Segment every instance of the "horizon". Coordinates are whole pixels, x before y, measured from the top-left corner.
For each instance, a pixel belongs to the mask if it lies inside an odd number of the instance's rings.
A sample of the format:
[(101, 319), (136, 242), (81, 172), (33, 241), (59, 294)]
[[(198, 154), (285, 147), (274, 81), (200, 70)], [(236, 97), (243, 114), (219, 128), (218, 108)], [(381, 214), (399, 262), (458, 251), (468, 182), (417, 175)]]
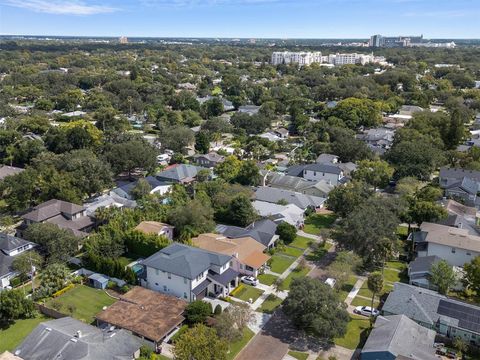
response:
[(166, 38), (316, 39), (366, 39), (375, 34), (390, 36), (404, 36), (424, 34), (426, 39), (480, 39), (480, 27), (471, 26), (480, 16), (480, 3), (470, 0), (449, 1), (445, 0), (248, 0), (126, 0), (119, 1), (79, 0), (0, 0), (0, 35), (5, 36), (95, 37)]

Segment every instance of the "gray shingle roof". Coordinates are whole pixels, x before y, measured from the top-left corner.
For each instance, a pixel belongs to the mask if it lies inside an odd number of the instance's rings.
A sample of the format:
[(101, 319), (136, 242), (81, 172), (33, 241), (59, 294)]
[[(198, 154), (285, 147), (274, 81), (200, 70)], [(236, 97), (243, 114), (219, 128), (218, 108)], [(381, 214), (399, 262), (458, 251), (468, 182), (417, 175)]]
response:
[[(453, 327), (477, 333), (473, 328), (480, 328), (480, 317), (475, 314), (480, 313), (480, 307), (449, 298), (434, 291), (402, 283), (394, 283), (394, 289), (389, 295), (381, 310), (386, 314), (402, 314), (417, 322), (423, 323), (432, 326), (438, 322), (447, 323)], [(445, 303), (451, 307), (461, 308), (463, 313), (472, 314), (466, 323), (460, 316), (458, 312), (454, 312), (449, 316), (440, 313), (439, 305), (442, 303), (445, 308)]]
[(336, 165), (330, 164), (308, 164), (310, 165), (306, 165), (304, 169), (307, 170), (319, 172), (329, 173), (334, 174), (340, 174), (342, 171), (342, 169)]
[(409, 268), (411, 273), (428, 273), (430, 270), (432, 265), (442, 259), (435, 255), (433, 256), (417, 257), (415, 260), (409, 263)]
[(62, 213), (70, 215), (75, 214), (84, 210), (83, 206), (78, 205), (68, 202), (60, 200), (53, 199), (38, 205), (31, 211), (24, 215), (23, 218), (36, 222), (41, 222), (58, 215), (62, 214)]
[(16, 167), (10, 166), (3, 166), (1, 167), (0, 168), (0, 180), (3, 180), (5, 177), (15, 175), (23, 171), (24, 171), (24, 169)]
[(326, 199), (321, 197), (316, 196), (306, 195), (301, 193), (288, 190), (280, 189), (269, 187), (258, 187), (255, 191), (255, 198), (258, 200), (273, 203), (277, 203), (280, 201), (285, 201), (289, 204), (293, 204), (297, 206), (302, 209), (305, 209), (309, 207), (318, 207), (322, 206)]
[(476, 181), (480, 181), (480, 171), (470, 170), (459, 168), (442, 167), (440, 170), (440, 175), (439, 173), (440, 178), (458, 179), (459, 181), (465, 177), (467, 177)]
[[(132, 360), (134, 354), (142, 345), (140, 339), (133, 336), (128, 332), (124, 330), (104, 331), (98, 328), (84, 323), (70, 317), (67, 317), (45, 322), (40, 324), (33, 330), (16, 350), (15, 354), (26, 360), (69, 360), (73, 359), (80, 360)], [(74, 336), (80, 331), (80, 337)]]
[(413, 359), (432, 360), (436, 359), (433, 345), (435, 338), (435, 331), (426, 328), (416, 323), (403, 315), (394, 315), (392, 316), (379, 316), (376, 320), (374, 328), (370, 334), (362, 350), (362, 357), (368, 353), (387, 352), (391, 354), (395, 357), (402, 356)]
[(143, 265), (156, 269), (178, 275), (190, 279), (194, 279), (208, 269), (213, 265), (222, 266), (229, 262), (232, 256), (228, 256), (211, 252), (201, 249), (177, 243), (174, 243), (159, 251), (143, 261)]
[(10, 251), (22, 246), (24, 246), (28, 244), (31, 244), (31, 242), (22, 239), (5, 233), (0, 233), (0, 251), (3, 250)]
[(239, 238), (249, 236), (253, 238), (260, 243), (268, 247), (273, 237), (276, 236), (276, 229), (278, 225), (273, 221), (269, 219), (262, 219), (249, 225), (248, 227), (244, 228), (234, 226), (224, 225), (219, 224), (216, 228), (217, 232), (229, 238)]
[(185, 164), (178, 164), (180, 165), (170, 167), (156, 174), (156, 176), (159, 180), (163, 180), (179, 182), (186, 180), (195, 178), (199, 170), (203, 169), (203, 168), (191, 165)]
[(446, 185), (446, 189), (459, 188), (468, 193), (474, 195), (476, 195), (479, 187), (477, 182), (471, 178), (465, 177), (460, 181), (447, 186)]

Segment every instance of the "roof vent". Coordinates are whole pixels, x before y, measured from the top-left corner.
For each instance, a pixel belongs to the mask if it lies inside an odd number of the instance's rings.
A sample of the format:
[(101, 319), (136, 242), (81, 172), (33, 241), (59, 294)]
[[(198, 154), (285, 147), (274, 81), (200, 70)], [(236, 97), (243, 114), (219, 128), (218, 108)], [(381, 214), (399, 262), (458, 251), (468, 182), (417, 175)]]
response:
[(82, 332), (79, 330), (77, 330), (75, 337), (80, 338), (82, 337)]
[(49, 327), (46, 327), (45, 329), (46, 331), (50, 331), (53, 330)]

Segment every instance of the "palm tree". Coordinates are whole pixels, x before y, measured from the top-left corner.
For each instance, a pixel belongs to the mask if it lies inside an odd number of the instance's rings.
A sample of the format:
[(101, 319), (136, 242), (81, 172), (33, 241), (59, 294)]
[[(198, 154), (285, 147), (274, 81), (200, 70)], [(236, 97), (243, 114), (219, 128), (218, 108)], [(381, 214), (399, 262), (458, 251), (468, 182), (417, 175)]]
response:
[(383, 275), (379, 272), (372, 272), (368, 277), (367, 282), (368, 288), (372, 293), (371, 307), (372, 311), (372, 315), (370, 318), (370, 326), (372, 326), (373, 322), (373, 312), (375, 295), (380, 293), (382, 291), (384, 284)]

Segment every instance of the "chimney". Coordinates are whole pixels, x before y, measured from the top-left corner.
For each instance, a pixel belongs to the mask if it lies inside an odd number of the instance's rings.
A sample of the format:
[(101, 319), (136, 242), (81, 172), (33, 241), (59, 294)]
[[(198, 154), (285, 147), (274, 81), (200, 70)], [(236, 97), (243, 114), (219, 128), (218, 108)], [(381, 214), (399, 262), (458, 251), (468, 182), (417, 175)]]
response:
[(80, 338), (81, 338), (82, 334), (80, 330), (77, 330), (75, 337)]

